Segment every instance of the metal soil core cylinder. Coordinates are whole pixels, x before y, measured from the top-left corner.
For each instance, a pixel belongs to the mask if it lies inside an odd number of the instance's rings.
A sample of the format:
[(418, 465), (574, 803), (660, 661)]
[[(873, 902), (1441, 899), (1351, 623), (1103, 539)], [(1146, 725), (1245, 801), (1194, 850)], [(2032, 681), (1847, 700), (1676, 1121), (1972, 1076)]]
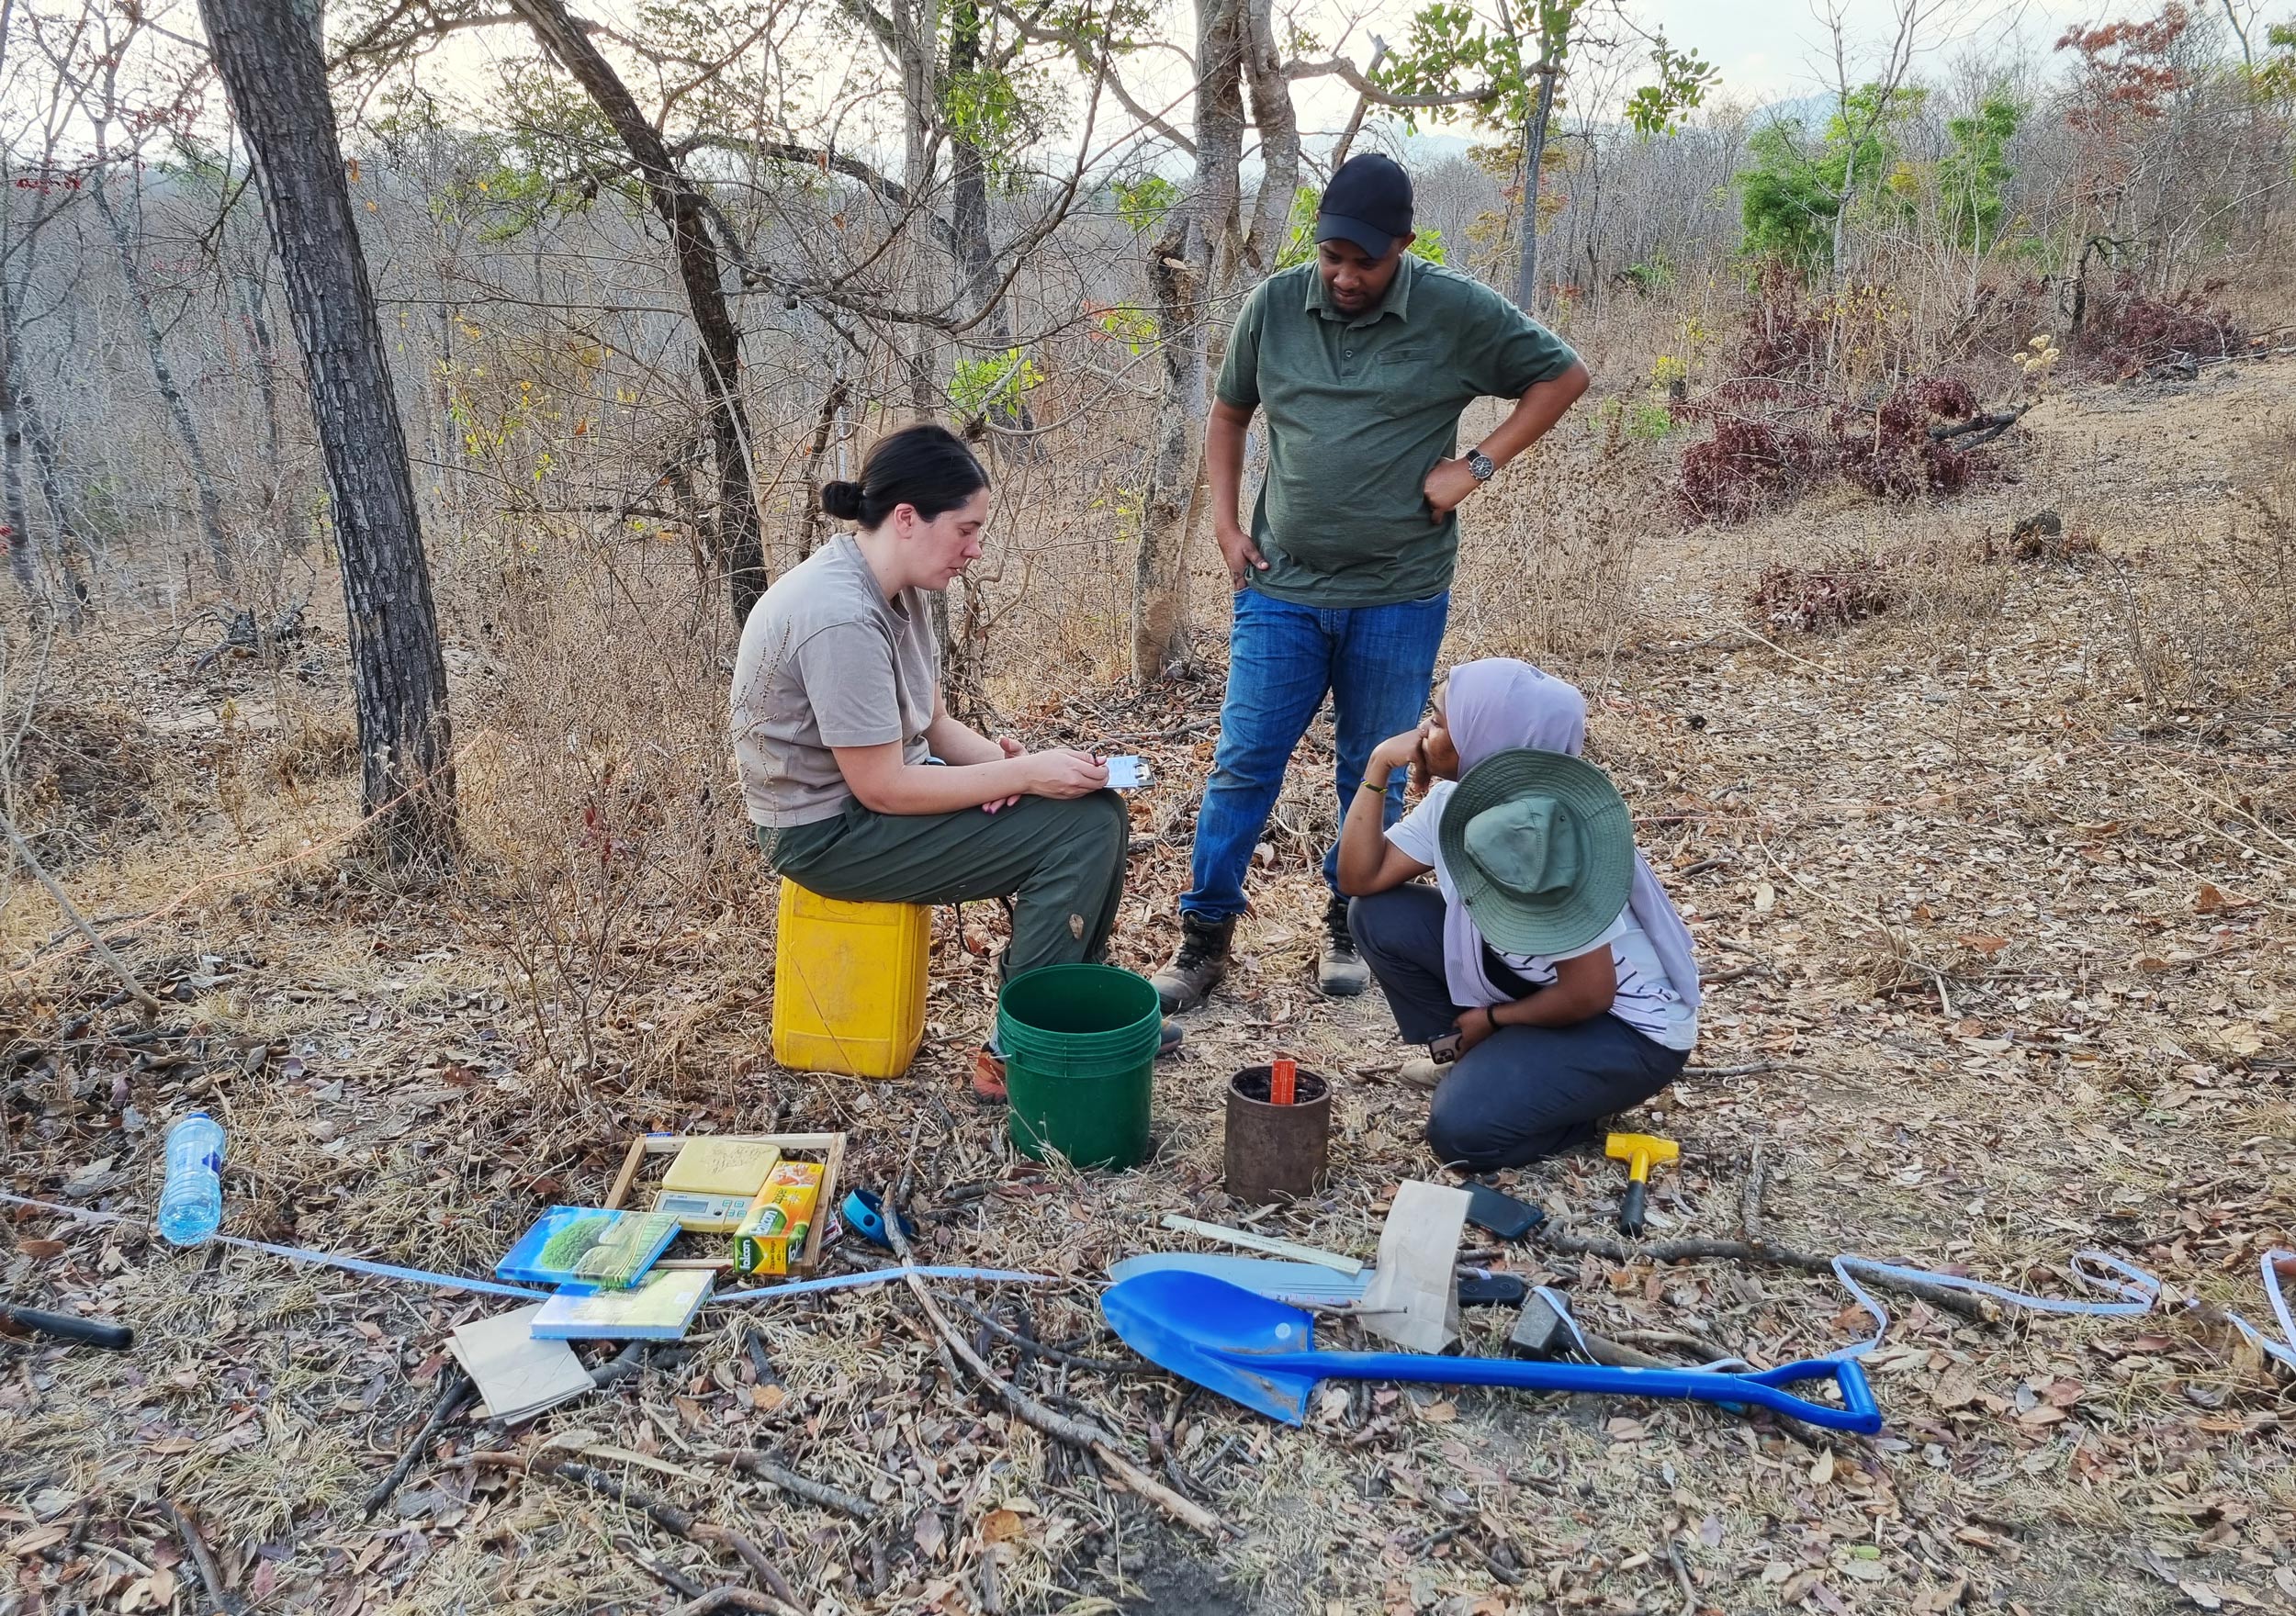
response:
[(1263, 1064), (1240, 1071), (1232, 1080), (1227, 1099), (1225, 1139), (1225, 1179), (1229, 1195), (1248, 1206), (1309, 1195), (1321, 1184), (1327, 1167), (1331, 1109), (1331, 1084), (1321, 1075), (1302, 1068), (1297, 1072), (1294, 1104), (1279, 1106), (1269, 1103), (1271, 1067)]

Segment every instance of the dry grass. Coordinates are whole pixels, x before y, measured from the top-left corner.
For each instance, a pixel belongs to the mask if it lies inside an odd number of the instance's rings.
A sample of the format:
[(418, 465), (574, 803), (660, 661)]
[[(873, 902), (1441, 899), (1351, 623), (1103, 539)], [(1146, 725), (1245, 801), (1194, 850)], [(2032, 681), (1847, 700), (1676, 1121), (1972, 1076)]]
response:
[[(29, 1352), (0, 1391), (2, 1544), (86, 1516), (82, 1538), (16, 1552), (22, 1609), (122, 1604), (171, 1541), (157, 1498), (197, 1513), (234, 1587), (286, 1609), (584, 1610), (662, 1599), (622, 1541), (710, 1586), (740, 1577), (618, 1503), (470, 1454), (543, 1441), (641, 1455), (591, 1459), (757, 1539), (822, 1611), (982, 1610), (987, 1558), (1004, 1610), (1214, 1611), (1682, 1610), (1669, 1544), (1696, 1577), (1701, 1609), (1938, 1610), (1950, 1596), (2046, 1611), (2164, 1608), (2175, 1579), (2271, 1600), (2296, 1569), (2284, 1389), (2196, 1315), (1975, 1327), (1911, 1307), (1874, 1367), (1891, 1430), (1875, 1442), (1821, 1440), (1688, 1407), (1369, 1388), (1324, 1398), (1307, 1431), (1277, 1430), (1163, 1380), (999, 1363), (1047, 1399), (1075, 1399), (1238, 1528), (1223, 1546), (1186, 1540), (943, 1374), (910, 1304), (895, 1290), (705, 1314), (688, 1358), (508, 1436), (459, 1424), (376, 1526), (356, 1507), (429, 1408), (446, 1330), (497, 1305), (228, 1252), (168, 1252), (138, 1227), (16, 1223), (6, 1292), (134, 1319), (136, 1353)], [(2019, 484), (1934, 511), (1826, 500), (1729, 534), (1679, 534), (1642, 518), (1651, 452), (1584, 436), (1555, 443), (1475, 518), (1449, 656), (1535, 655), (1589, 689), (1594, 735), (1717, 972), (1698, 1060), (1712, 1068), (1637, 1117), (1685, 1147), (1654, 1204), (1665, 1232), (1733, 1233), (1753, 1152), (1769, 1162), (1771, 1232), (1799, 1247), (1908, 1257), (2057, 1290), (2071, 1249), (2123, 1249), (2186, 1294), (2259, 1315), (2252, 1253), (2290, 1235), (2295, 808), (2289, 789), (2287, 451), (2256, 436), (2296, 405), (2296, 372), (2254, 367), (2171, 393), (2067, 396), (2037, 411)], [(235, 778), (295, 782), (224, 800), (73, 870), (73, 888), (154, 989), (187, 988), (160, 1050), (110, 1040), (109, 984), (21, 887), (3, 913), (15, 1039), (0, 1089), (11, 1190), (45, 1198), (105, 1155), (118, 1173), (89, 1204), (148, 1211), (158, 1123), (196, 1101), (227, 1117), (232, 1231), (480, 1274), (541, 1204), (599, 1195), (634, 1128), (848, 1127), (855, 1180), (890, 1187), (914, 1155), (926, 1255), (1038, 1269), (1061, 1285), (975, 1299), (1081, 1352), (1109, 1355), (1092, 1284), (1111, 1259), (1167, 1244), (1164, 1211), (1237, 1218), (1220, 1189), (1219, 1094), (1227, 1073), (1284, 1047), (1339, 1083), (1331, 1187), (1263, 1227), (1368, 1255), (1392, 1184), (1432, 1171), (1380, 1006), (1322, 1002), (1309, 985), (1329, 758), (1300, 759), (1231, 986), (1160, 1080), (1154, 1163), (1119, 1177), (1026, 1168), (958, 1085), (989, 1006), (988, 914), (939, 916), (928, 1048), (906, 1083), (880, 1085), (779, 1072), (765, 1056), (771, 918), (724, 769), (721, 674), (692, 653), (665, 578), (516, 579), (514, 567), (456, 607), (467, 865), (450, 886), (410, 893), (341, 860), (353, 782), (301, 765), (323, 708), (243, 737)], [(1139, 853), (1118, 953), (1145, 967), (1167, 948), (1217, 681), (1133, 696), (1075, 677), (1119, 655), (1120, 547), (1076, 576), (1052, 556), (992, 633), (997, 704), (1036, 739), (1128, 736), (1165, 783), (1134, 802)], [(1760, 1359), (1833, 1349), (1863, 1330), (1828, 1283), (1731, 1266), (1571, 1262), (1533, 1249), (1511, 1260), (1568, 1287), (1597, 1328), (1691, 1330)], [(1746, 594), (1763, 569), (1859, 548), (1898, 557), (1901, 608), (1829, 636), (1750, 635)], [(99, 645), (64, 670), (59, 699), (174, 721), (270, 690), (249, 668), (208, 679)], [(884, 1509), (873, 1531), (730, 1476), (710, 1455), (751, 1444)], [(1983, 564), (1978, 540), (2046, 502), (2101, 545), (2092, 564)], [(1610, 1163), (1573, 1158), (1510, 1176), (1553, 1218), (1604, 1218), (1617, 1189)], [(756, 1389), (741, 1325), (756, 1325), (785, 1390)], [(1469, 1313), (1470, 1351), (1497, 1351), (1511, 1319)]]

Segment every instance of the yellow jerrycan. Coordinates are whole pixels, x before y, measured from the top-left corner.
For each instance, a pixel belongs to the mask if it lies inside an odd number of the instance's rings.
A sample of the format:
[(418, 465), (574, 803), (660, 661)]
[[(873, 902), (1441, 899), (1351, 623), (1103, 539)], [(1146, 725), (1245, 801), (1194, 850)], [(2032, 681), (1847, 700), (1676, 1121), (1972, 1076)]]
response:
[(921, 1042), (928, 980), (931, 910), (926, 905), (844, 902), (824, 897), (782, 876), (779, 903), (771, 1026), (773, 1057), (782, 1067), (888, 1080), (904, 1074)]

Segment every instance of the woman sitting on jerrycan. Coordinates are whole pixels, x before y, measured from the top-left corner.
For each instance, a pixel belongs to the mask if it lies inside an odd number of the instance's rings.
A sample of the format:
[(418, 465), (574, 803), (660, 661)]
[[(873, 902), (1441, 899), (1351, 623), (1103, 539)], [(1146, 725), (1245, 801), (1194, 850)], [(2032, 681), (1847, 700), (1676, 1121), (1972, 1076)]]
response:
[[(988, 506), (987, 475), (966, 445), (944, 427), (919, 423), (879, 440), (867, 455), (859, 482), (830, 481), (820, 495), (827, 515), (857, 523), (772, 584), (750, 613), (741, 637), (731, 694), (736, 756), (748, 816), (770, 867), (812, 892), (838, 901), (935, 904), (994, 897), (1011, 899), (1013, 932), (1000, 966), (1003, 974), (1103, 958), (1123, 890), (1130, 821), (1102, 762), (1079, 749), (1027, 750), (1012, 738), (988, 739), (948, 713), (925, 592), (943, 590), (979, 556)], [(976, 1061), (974, 1088), (984, 1100), (1003, 1099), (1002, 1061), (991, 1048)]]
[[(1700, 990), (1689, 931), (1634, 844), (1631, 814), (1609, 778), (1581, 758), (1587, 708), (1580, 690), (1525, 662), (1495, 658), (1462, 665), (1436, 692), (1428, 720), (1376, 747), (1342, 828), (1337, 873), (1357, 948), (1384, 990), (1403, 1038), (1430, 1045), (1430, 1058), (1407, 1063), (1404, 1078), (1435, 1090), (1426, 1138), (1439, 1158), (1474, 1172), (1522, 1165), (1594, 1139), (1598, 1121), (1659, 1094), (1682, 1072), (1695, 1038)], [(1409, 768), (1425, 788), (1421, 804), (1382, 834), (1380, 800), (1395, 770)], [(1432, 869), (1436, 887), (1413, 882)]]

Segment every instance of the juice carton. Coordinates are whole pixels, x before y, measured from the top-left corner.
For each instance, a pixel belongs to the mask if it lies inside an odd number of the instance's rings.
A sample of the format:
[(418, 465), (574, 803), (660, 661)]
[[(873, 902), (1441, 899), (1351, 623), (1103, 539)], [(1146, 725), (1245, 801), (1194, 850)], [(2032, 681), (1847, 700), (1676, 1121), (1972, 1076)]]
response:
[(735, 1268), (741, 1274), (786, 1274), (792, 1255), (801, 1255), (810, 1231), (824, 1172), (822, 1164), (782, 1160), (772, 1169), (735, 1233)]

